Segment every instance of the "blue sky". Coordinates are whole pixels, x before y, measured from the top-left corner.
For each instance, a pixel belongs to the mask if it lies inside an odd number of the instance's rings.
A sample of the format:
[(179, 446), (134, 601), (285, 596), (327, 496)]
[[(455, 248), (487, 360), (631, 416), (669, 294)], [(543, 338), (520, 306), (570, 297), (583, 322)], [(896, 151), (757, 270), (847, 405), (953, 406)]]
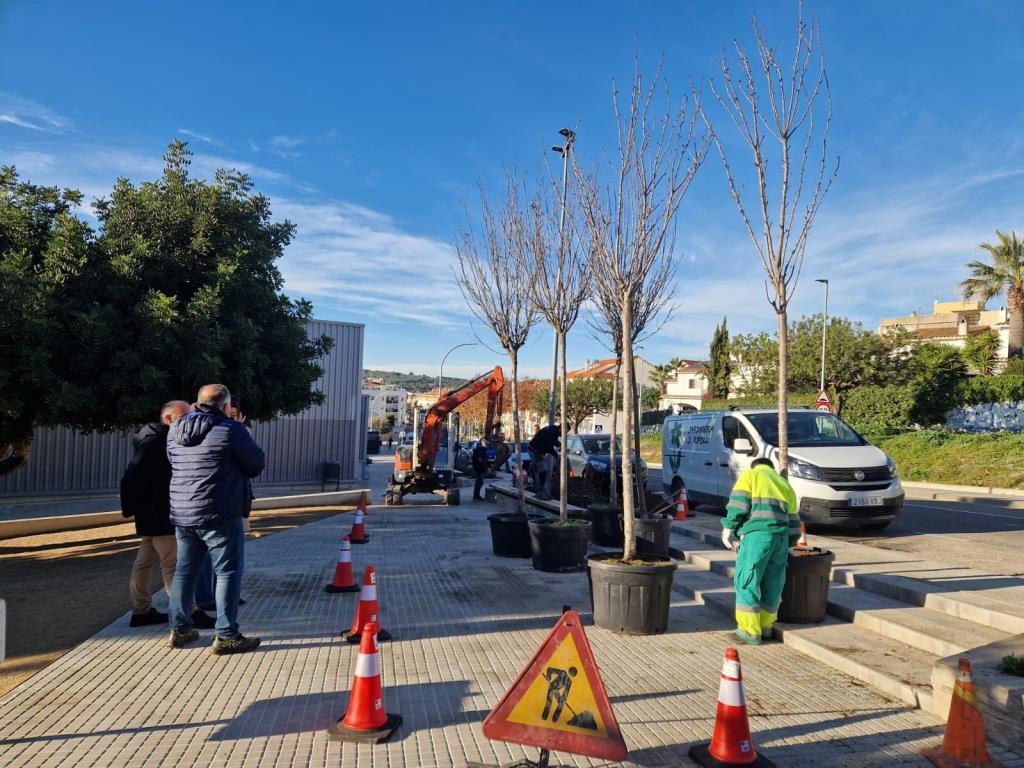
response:
[[(519, 161), (533, 167), (568, 125), (578, 128), (579, 158), (593, 157), (614, 141), (610, 96), (612, 80), (629, 80), (635, 45), (648, 72), (662, 54), (673, 93), (685, 93), (690, 79), (714, 75), (714, 58), (733, 36), (748, 45), (754, 10), (781, 46), (789, 46), (796, 5), (782, 2), (392, 3), (84, 3), (5, 0), (0, 9), (0, 164), (14, 164), (31, 181), (78, 187), (90, 198), (107, 193), (119, 174), (138, 180), (157, 177), (165, 144), (175, 136), (190, 141), (197, 175), (224, 166), (245, 170), (272, 200), (275, 215), (296, 222), (299, 231), (281, 264), (289, 293), (313, 300), (317, 316), (366, 323), (366, 366), (434, 374), (446, 349), (474, 337), (468, 313), (450, 277), (451, 242), (478, 181), (493, 188), (504, 167)], [(1010, 1), (886, 2), (808, 2), (820, 20), (834, 99), (832, 148), (843, 157), (840, 174), (818, 216), (793, 314), (819, 311), (822, 295), (813, 277), (831, 278), (830, 308), (874, 327), (880, 317), (928, 309), (935, 299), (950, 300), (978, 243), (994, 239), (994, 229), (1021, 229), (1024, 194), (1024, 4)], [(680, 268), (675, 317), (642, 351), (649, 360), (705, 356), (713, 326), (725, 315), (733, 332), (772, 330), (776, 321), (764, 298), (760, 268), (726, 188), (720, 161), (711, 154), (683, 204), (678, 248)], [(469, 376), (497, 362), (492, 352), (471, 346), (451, 355), (445, 371)], [(540, 327), (523, 355), (526, 373), (545, 374), (551, 337)], [(581, 324), (569, 341), (570, 367), (606, 353)]]

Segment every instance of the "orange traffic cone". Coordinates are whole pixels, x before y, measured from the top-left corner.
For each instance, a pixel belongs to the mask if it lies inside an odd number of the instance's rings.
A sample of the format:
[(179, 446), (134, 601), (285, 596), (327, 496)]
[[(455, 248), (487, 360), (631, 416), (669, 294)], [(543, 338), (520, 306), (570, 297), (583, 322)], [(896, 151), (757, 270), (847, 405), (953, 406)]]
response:
[(727, 766), (775, 766), (772, 762), (756, 753), (749, 729), (739, 656), (736, 648), (728, 647), (725, 652), (719, 692), (716, 721), (711, 744), (694, 745), (689, 751), (689, 756), (704, 768), (721, 768)]
[(954, 688), (942, 746), (923, 750), (921, 754), (940, 768), (998, 768), (999, 763), (990, 758), (987, 750), (985, 730), (981, 713), (977, 706), (975, 688), (971, 678), (970, 661), (966, 658), (960, 658), (958, 675)]
[(806, 527), (804, 523), (801, 523), (800, 527), (801, 531), (801, 535), (797, 543), (797, 548), (810, 548), (807, 540)]
[(689, 509), (685, 484), (680, 488), (676, 503), (675, 518), (677, 520), (688, 520)]
[(377, 744), (386, 741), (402, 723), (401, 715), (387, 713), (384, 707), (380, 657), (376, 644), (377, 624), (369, 622), (362, 629), (359, 653), (356, 663), (347, 710), (343, 718), (327, 729), (328, 737), (338, 740)]
[(357, 505), (357, 510), (365, 516), (369, 514), (367, 507), (366, 493), (365, 492), (361, 494), (359, 501)]
[(360, 591), (360, 587), (355, 583), (352, 575), (351, 556), (350, 537), (345, 535), (339, 553), (334, 578), (331, 584), (325, 585), (325, 591), (329, 593), (350, 592)]
[(366, 504), (361, 504), (356, 511), (351, 531), (349, 537), (352, 544), (362, 544), (369, 542), (369, 536), (365, 533), (364, 514), (362, 510)]
[(361, 642), (362, 628), (369, 623), (377, 624), (377, 641), (391, 640), (391, 635), (379, 627), (379, 610), (377, 597), (376, 574), (374, 566), (368, 566), (365, 571), (357, 609), (351, 629), (342, 633), (342, 638), (348, 642), (353, 644)]

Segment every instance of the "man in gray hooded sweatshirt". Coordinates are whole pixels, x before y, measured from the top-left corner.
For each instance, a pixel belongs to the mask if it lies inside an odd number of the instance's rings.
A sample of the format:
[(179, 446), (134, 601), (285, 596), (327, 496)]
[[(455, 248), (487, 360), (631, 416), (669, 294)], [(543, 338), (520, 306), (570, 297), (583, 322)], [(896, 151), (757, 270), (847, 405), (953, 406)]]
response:
[(177, 544), (177, 562), (170, 601), (171, 647), (180, 648), (198, 639), (188, 612), (204, 556), (209, 552), (216, 582), (215, 594), (217, 614), (212, 654), (219, 655), (252, 651), (260, 644), (259, 638), (246, 638), (239, 630), (237, 620), (243, 561), (244, 532), (243, 515), (249, 504), (249, 480), (262, 472), (265, 462), (264, 452), (255, 442), (244, 425), (228, 416), (232, 398), (226, 385), (210, 384), (200, 388), (194, 411), (174, 421), (167, 438), (167, 453), (172, 469), (170, 488), (170, 520), (174, 524)]

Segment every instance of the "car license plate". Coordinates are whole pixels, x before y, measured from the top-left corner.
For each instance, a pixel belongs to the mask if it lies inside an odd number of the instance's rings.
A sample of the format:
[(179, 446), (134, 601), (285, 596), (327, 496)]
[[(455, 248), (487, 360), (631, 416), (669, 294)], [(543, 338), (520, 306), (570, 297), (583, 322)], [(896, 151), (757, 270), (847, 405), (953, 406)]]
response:
[(872, 507), (883, 506), (883, 499), (880, 497), (854, 497), (849, 499), (849, 507)]

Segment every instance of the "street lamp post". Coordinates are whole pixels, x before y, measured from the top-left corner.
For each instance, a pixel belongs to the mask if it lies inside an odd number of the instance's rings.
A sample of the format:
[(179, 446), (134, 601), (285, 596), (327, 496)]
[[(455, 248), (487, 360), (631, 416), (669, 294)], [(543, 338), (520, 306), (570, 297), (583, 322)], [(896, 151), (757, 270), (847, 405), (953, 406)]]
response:
[(441, 397), (441, 385), (443, 374), (443, 367), (446, 360), (450, 353), (461, 347), (474, 346), (479, 345), (475, 342), (468, 342), (466, 343), (458, 344), (447, 351), (443, 357), (441, 362), (438, 379), (438, 401)]
[[(559, 132), (566, 140), (564, 146), (553, 146), (552, 150), (562, 155), (563, 163), (560, 221), (559, 226), (559, 243), (558, 264), (559, 268), (556, 297), (561, 295), (562, 265), (564, 254), (564, 227), (567, 203), (567, 184), (569, 156), (576, 136), (575, 132), (567, 128), (563, 128)], [(559, 343), (557, 330), (553, 328), (553, 343), (552, 370), (549, 403), (548, 425), (552, 426), (555, 422), (555, 411), (558, 365)]]
[(825, 387), (825, 368), (828, 309), (829, 279), (816, 279), (816, 282), (823, 283), (825, 287), (824, 306), (822, 329), (821, 373), (820, 378), (820, 391), (824, 391)]

